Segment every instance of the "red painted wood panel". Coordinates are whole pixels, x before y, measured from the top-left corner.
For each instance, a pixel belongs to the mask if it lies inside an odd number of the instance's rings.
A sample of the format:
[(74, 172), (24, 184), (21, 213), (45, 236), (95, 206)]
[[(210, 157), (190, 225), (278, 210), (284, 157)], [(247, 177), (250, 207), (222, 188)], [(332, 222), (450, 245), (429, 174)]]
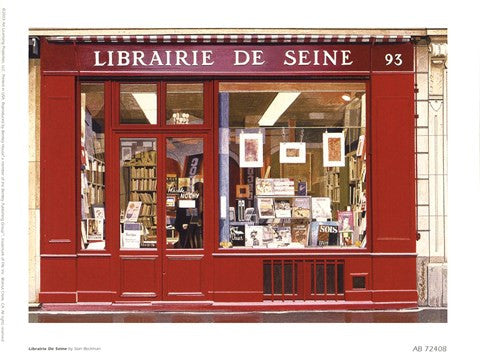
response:
[(168, 255), (167, 253), (165, 262), (164, 289), (164, 299), (169, 300), (193, 300), (204, 299), (206, 292), (205, 285), (203, 281), (205, 269), (204, 264), (204, 255)]
[(256, 258), (228, 257), (226, 258), (214, 258), (214, 300), (221, 302), (248, 302), (263, 301), (263, 265), (262, 258)]
[(112, 291), (111, 279), (111, 256), (81, 256), (77, 258), (77, 268), (78, 282), (77, 287), (78, 291)]
[(397, 302), (410, 300), (417, 301), (416, 280), (416, 256), (404, 256), (400, 257), (392, 256), (379, 256), (372, 258), (372, 286), (373, 290), (372, 295), (374, 301), (384, 301)]
[(372, 74), (371, 85), (372, 115), (372, 135), (371, 146), (372, 174), (372, 190), (371, 194), (373, 229), (373, 252), (415, 252), (415, 169), (414, 146), (414, 85), (413, 74)]
[(41, 257), (41, 263), (40, 274), (41, 278), (39, 300), (41, 303), (48, 302), (76, 302), (76, 260), (75, 256), (69, 257), (54, 256), (56, 257)]
[(124, 298), (133, 298), (137, 299), (142, 298), (148, 298), (154, 300), (158, 300), (159, 294), (159, 286), (158, 273), (160, 269), (160, 262), (158, 256), (120, 256), (120, 295)]
[(41, 167), (41, 209), (40, 220), (41, 242), (41, 253), (56, 253), (60, 254), (75, 253), (76, 224), (75, 183), (75, 76), (58, 76), (54, 77), (44, 76), (42, 80), (41, 133), (40, 159)]

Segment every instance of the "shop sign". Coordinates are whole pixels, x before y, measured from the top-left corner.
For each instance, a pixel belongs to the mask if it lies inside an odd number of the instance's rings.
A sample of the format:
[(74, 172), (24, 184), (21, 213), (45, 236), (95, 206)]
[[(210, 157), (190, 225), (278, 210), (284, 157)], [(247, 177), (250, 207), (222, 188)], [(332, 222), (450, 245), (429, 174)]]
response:
[(371, 71), (413, 71), (413, 46), (410, 42), (400, 44), (380, 44), (372, 45), (362, 44), (328, 45), (179, 45), (139, 45), (83, 44), (76, 46), (78, 70), (82, 72), (122, 72), (126, 73), (159, 72), (167, 75), (191, 73), (200, 74), (241, 74), (258, 73), (292, 75), (313, 74), (324, 72), (338, 72), (367, 73)]

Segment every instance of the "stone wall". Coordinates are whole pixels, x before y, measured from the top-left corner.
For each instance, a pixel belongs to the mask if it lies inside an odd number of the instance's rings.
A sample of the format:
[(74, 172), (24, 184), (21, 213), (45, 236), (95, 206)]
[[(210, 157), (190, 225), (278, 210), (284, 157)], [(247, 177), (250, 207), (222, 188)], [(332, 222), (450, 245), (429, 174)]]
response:
[(447, 75), (447, 50), (446, 37), (433, 37), (428, 41), (420, 42), (416, 47), (416, 83), (417, 87), (416, 102), (417, 117), (416, 134), (417, 181), (417, 228), (421, 238), (417, 242), (417, 285), (419, 297), (419, 305), (438, 307), (447, 305), (447, 263), (446, 240), (447, 216)]

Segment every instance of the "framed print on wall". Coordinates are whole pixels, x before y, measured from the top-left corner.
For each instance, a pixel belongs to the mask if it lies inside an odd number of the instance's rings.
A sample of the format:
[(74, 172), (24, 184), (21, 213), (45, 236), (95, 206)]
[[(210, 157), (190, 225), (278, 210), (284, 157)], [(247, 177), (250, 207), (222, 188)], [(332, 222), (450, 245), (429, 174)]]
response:
[(323, 133), (323, 167), (341, 167), (345, 166), (345, 142), (343, 133)]
[(259, 168), (263, 167), (263, 137), (262, 133), (241, 133), (239, 141), (240, 143), (240, 168)]
[(300, 142), (280, 142), (280, 163), (306, 163), (306, 143)]

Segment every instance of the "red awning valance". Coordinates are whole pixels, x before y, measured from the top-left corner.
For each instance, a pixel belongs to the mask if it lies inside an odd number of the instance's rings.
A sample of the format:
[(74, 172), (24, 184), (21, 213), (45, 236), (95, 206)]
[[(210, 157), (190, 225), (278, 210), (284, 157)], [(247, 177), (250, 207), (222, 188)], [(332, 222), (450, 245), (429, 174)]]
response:
[(201, 35), (103, 35), (88, 36), (84, 35), (80, 36), (52, 36), (47, 38), (48, 41), (55, 42), (101, 43), (132, 43), (136, 44), (143, 43), (152, 44), (156, 43), (163, 44), (189, 43), (194, 44), (236, 44), (289, 43), (298, 44), (319, 43), (396, 43), (409, 42), (412, 36), (394, 35), (289, 35), (285, 34), (281, 35), (235, 35), (231, 34), (225, 35), (207, 35), (203, 34)]

